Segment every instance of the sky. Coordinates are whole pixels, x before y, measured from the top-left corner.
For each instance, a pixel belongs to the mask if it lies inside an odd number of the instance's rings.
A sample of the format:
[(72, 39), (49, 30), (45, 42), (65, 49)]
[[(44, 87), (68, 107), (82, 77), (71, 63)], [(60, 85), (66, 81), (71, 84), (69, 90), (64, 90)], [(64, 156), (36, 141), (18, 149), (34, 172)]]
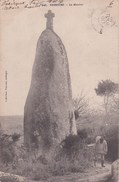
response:
[(118, 82), (118, 29), (116, 24), (107, 26), (104, 21), (102, 34), (99, 33), (101, 26), (98, 20), (101, 11), (105, 14), (105, 10), (107, 10), (116, 22), (117, 14), (117, 2), (116, 0), (112, 8), (106, 8), (110, 2), (109, 0), (84, 0), (82, 6), (67, 6), (47, 7), (28, 9), (22, 9), (2, 11), (0, 13), (1, 26), (0, 33), (0, 47), (1, 45), (0, 54), (1, 59), (0, 64), (0, 80), (1, 84), (0, 93), (0, 115), (24, 115), (24, 105), (29, 90), (31, 78), (32, 68), (34, 61), (37, 41), (40, 35), (46, 26), (46, 20), (44, 15), (50, 8), (55, 13), (54, 24), (54, 30), (60, 37), (66, 49), (68, 57), (73, 97), (76, 97), (82, 93), (89, 99), (91, 107), (97, 107), (100, 103), (102, 101), (100, 97), (96, 95), (94, 88), (96, 88), (99, 81), (109, 79), (115, 82)]

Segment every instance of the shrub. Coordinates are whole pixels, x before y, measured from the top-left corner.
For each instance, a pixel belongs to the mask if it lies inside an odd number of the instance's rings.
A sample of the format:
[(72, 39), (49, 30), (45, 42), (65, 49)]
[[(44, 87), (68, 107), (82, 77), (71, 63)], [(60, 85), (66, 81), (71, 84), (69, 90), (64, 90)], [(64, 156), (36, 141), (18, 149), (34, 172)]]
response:
[(115, 125), (110, 126), (110, 124), (105, 130), (105, 134), (104, 132), (107, 141), (108, 147), (107, 159), (113, 162), (114, 161), (118, 159), (118, 150), (119, 140), (118, 135), (119, 127)]
[(98, 125), (97, 123), (97, 126), (93, 126), (93, 125), (91, 126), (92, 132), (90, 132), (90, 135), (89, 132), (89, 130), (87, 126), (83, 126), (85, 127), (85, 129), (89, 135), (88, 135), (88, 137), (86, 139), (86, 143), (91, 144), (89, 143), (94, 143), (95, 141), (96, 136), (101, 135), (105, 136), (106, 142), (107, 140), (108, 148), (108, 152), (106, 156), (107, 160), (111, 161), (112, 162), (117, 159), (118, 159), (118, 154), (119, 138), (118, 132), (119, 130), (119, 126), (114, 124), (110, 124), (106, 125), (104, 124)]
[[(44, 180), (52, 176), (65, 175), (69, 173), (83, 172), (85, 169), (91, 165), (91, 155), (92, 155), (88, 150), (83, 139), (79, 136), (78, 135), (76, 136), (69, 136), (64, 140), (62, 144), (62, 148), (59, 148), (59, 150), (51, 151), (47, 156), (43, 155), (44, 156), (39, 156), (34, 154), (30, 155), (31, 156), (25, 154), (24, 156), (26, 156), (24, 159), (24, 157), (12, 163), (7, 165), (6, 168), (7, 172), (23, 176), (28, 177), (33, 180)], [(21, 150), (22, 154), (23, 152), (23, 147)], [(1, 166), (3, 170), (4, 171), (5, 171), (3, 167)]]
[(85, 130), (81, 130), (78, 135), (70, 135), (65, 138), (61, 144), (61, 148), (56, 156), (56, 161), (61, 161), (62, 158), (66, 158), (69, 162), (69, 166), (71, 166), (71, 164), (75, 164), (73, 165), (75, 166), (76, 163), (77, 165), (77, 161), (80, 161), (77, 166), (76, 168), (74, 167), (75, 169), (77, 168), (78, 172), (80, 167), (81, 169), (81, 165), (85, 166), (84, 168), (86, 168), (86, 166), (84, 164), (88, 163), (90, 166), (92, 163), (93, 154), (92, 152), (94, 151), (90, 151), (88, 147), (87, 146), (86, 142), (87, 136), (87, 132)]
[[(18, 138), (16, 134), (13, 135), (12, 141), (8, 139), (9, 137), (6, 139), (7, 143), (7, 145), (2, 143), (3, 147), (2, 153), (2, 157), (4, 156), (5, 161), (2, 161), (2, 163), (0, 163), (0, 168), (4, 171), (15, 174), (27, 177), (33, 180), (44, 180), (52, 176), (62, 175), (74, 172), (81, 172), (91, 164), (91, 154), (86, 147), (85, 143), (85, 139), (87, 136), (86, 130), (82, 130), (78, 135), (71, 135), (66, 137), (61, 143), (60, 148), (58, 145), (58, 150), (54, 149), (45, 156), (44, 154), (43, 157), (40, 153), (36, 153), (36, 151), (31, 153), (27, 153), (26, 149), (23, 146), (19, 147), (18, 151), (17, 153), (15, 149), (14, 151), (15, 144)], [(14, 180), (9, 179), (8, 180), (6, 176), (2, 182), (7, 182), (7, 180), (10, 182), (18, 182), (13, 179)], [(17, 157), (18, 160), (16, 160), (16, 155)], [(12, 154), (13, 156), (10, 155)]]
[(0, 158), (2, 162), (8, 164), (6, 163), (13, 162), (14, 156), (15, 158), (15, 153), (14, 148), (11, 141), (10, 140), (8, 135), (4, 135), (0, 136)]
[(20, 136), (20, 134), (14, 133), (13, 135), (12, 133), (12, 137), (11, 135), (13, 142), (17, 142), (19, 140)]
[(13, 135), (9, 135), (2, 133), (0, 135), (0, 158), (1, 162), (6, 163), (4, 164), (8, 165), (8, 163), (12, 163), (13, 162), (16, 155), (15, 150), (16, 144), (15, 144), (18, 140), (20, 136), (19, 134), (14, 133)]
[(86, 129), (81, 129), (83, 130), (78, 130), (78, 136), (82, 139), (86, 139), (88, 136)]
[(60, 152), (59, 153), (60, 155), (65, 156), (71, 159), (72, 157), (73, 159), (74, 155), (78, 154), (79, 150), (79, 149), (83, 148), (84, 144), (83, 140), (82, 139), (79, 135), (71, 135), (67, 136), (62, 142), (61, 145), (62, 147)]

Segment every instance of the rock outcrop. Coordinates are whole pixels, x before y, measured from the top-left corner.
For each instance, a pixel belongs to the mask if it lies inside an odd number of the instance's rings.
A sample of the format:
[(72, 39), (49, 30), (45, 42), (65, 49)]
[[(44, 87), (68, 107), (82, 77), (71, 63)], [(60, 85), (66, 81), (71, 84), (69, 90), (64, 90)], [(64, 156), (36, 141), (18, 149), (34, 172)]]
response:
[(29, 182), (29, 180), (27, 180), (27, 178), (17, 175), (9, 173), (1, 172), (0, 170), (0, 182), (3, 181), (10, 181), (23, 182)]
[(112, 175), (112, 182), (119, 182), (119, 159), (117, 160), (116, 161), (112, 163), (111, 171)]

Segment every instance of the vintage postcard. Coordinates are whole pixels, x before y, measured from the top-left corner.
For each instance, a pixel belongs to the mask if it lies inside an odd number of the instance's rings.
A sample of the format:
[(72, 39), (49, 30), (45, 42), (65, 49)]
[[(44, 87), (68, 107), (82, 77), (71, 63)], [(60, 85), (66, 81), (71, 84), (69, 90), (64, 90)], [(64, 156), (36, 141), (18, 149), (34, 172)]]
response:
[(96, 182), (104, 180), (108, 182), (114, 181), (118, 181), (118, 168), (119, 162), (118, 158), (119, 100), (119, 66), (118, 62), (119, 58), (119, 33), (118, 35), (119, 4), (119, 0), (0, 0), (0, 100), (0, 181), (5, 182), (31, 181), (61, 182), (59, 181), (70, 182), (79, 182), (83, 180), (87, 181)]

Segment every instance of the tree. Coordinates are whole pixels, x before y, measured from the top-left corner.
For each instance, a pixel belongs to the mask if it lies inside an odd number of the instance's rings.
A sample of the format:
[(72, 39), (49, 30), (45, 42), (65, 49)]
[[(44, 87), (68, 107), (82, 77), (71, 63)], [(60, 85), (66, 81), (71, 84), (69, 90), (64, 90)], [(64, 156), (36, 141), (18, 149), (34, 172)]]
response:
[(109, 100), (110, 98), (114, 98), (114, 96), (118, 91), (118, 84), (113, 82), (114, 81), (112, 81), (108, 79), (104, 81), (103, 80), (99, 82), (97, 88), (95, 88), (95, 91), (97, 95), (104, 97), (104, 102), (105, 112), (107, 116), (108, 110)]
[(110, 125), (113, 121), (113, 124), (118, 124), (119, 116), (119, 96), (118, 98), (119, 95), (116, 95), (110, 103), (109, 111), (109, 115)]
[(87, 115), (87, 112), (89, 108), (88, 109), (89, 105), (88, 100), (85, 95), (81, 93), (80, 96), (77, 97), (73, 99), (74, 109), (75, 118), (76, 120)]

